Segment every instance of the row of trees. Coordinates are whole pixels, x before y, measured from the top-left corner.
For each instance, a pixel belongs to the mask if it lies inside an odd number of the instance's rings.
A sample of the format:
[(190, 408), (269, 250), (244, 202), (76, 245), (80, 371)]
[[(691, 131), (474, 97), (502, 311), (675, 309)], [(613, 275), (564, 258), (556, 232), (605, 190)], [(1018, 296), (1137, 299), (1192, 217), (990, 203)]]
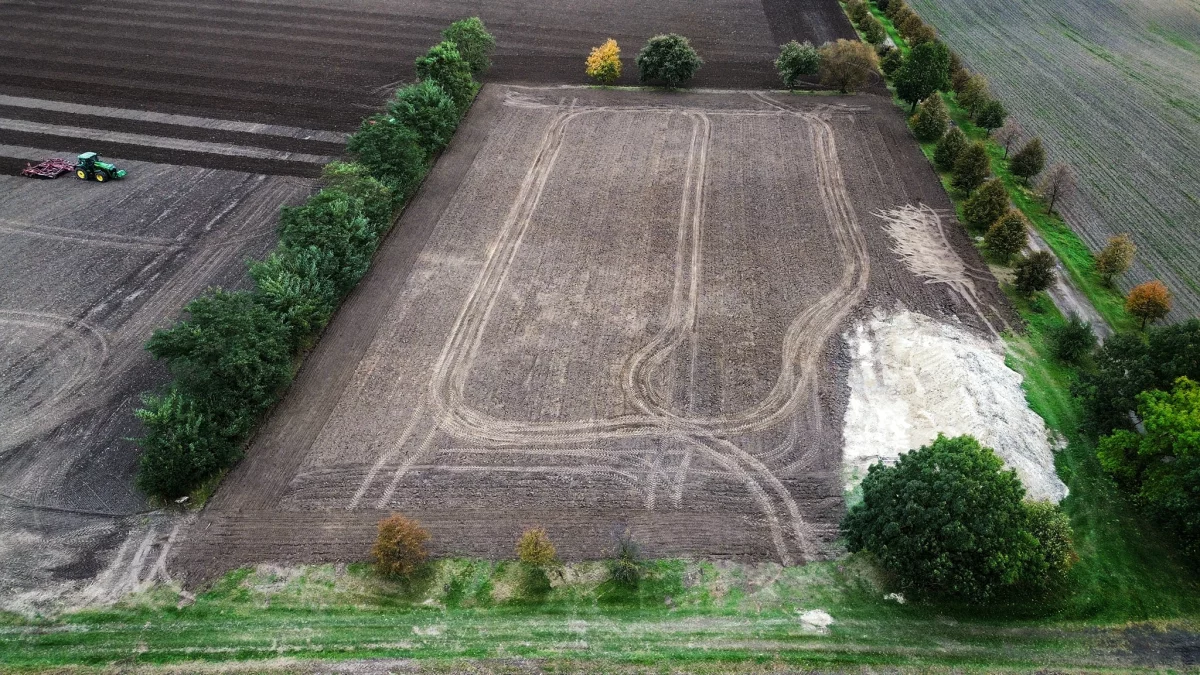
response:
[[(428, 531), (415, 520), (396, 514), (379, 521), (376, 541), (371, 550), (371, 558), (377, 573), (382, 576), (401, 581), (410, 580), (420, 572), (429, 557), (426, 546), (431, 537)], [(517, 559), (524, 569), (526, 590), (538, 594), (550, 588), (549, 575), (560, 573), (562, 566), (555, 547), (544, 528), (532, 527), (525, 530), (516, 542), (515, 551)], [(616, 534), (614, 548), (607, 562), (610, 580), (618, 586), (627, 589), (636, 589), (644, 575), (646, 567), (639, 547), (627, 529)]]
[(161, 500), (181, 497), (237, 461), (255, 424), (291, 381), (299, 356), (311, 346), (341, 301), (366, 273), (377, 246), (392, 224), (396, 213), (416, 191), (436, 153), (446, 146), (479, 87), (473, 77), (486, 71), (494, 41), (478, 17), (455, 22), (443, 32), (444, 40), (415, 61), (419, 81), (398, 91), (385, 112), (369, 117), (346, 144), (355, 162), (328, 164), (323, 173), (324, 187), (301, 206), (284, 208), (280, 219), (278, 247), (264, 260), (249, 263), (254, 290), (231, 292), (213, 288), (186, 306), (186, 317), (170, 328), (157, 330), (146, 344), (147, 351), (168, 364), (174, 380), (161, 393), (147, 394), (136, 414), (146, 430), (138, 442), (142, 452), (136, 484), (146, 493)]
[[(665, 34), (651, 37), (636, 58), (640, 83), (659, 83), (673, 90), (689, 82), (704, 62), (685, 37), (675, 34)], [(585, 69), (587, 76), (602, 85), (612, 85), (620, 78), (622, 67), (618, 42), (610, 38), (603, 44), (593, 49), (586, 60)]]

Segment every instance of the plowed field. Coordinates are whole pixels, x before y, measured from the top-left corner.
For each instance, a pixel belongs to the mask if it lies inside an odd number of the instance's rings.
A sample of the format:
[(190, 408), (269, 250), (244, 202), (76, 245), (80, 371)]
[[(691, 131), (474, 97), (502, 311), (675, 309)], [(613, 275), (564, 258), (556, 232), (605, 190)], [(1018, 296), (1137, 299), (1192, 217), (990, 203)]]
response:
[[(1004, 327), (1003, 298), (964, 232), (947, 214), (948, 199), (890, 102), (882, 99), (699, 93), (674, 95), (489, 85), (363, 282), (329, 328), (288, 395), (194, 527), (177, 543), (173, 568), (200, 576), (254, 561), (359, 560), (366, 554), (376, 520), (394, 510), (418, 517), (431, 528), (438, 552), (507, 556), (522, 527), (544, 524), (567, 558), (604, 555), (615, 527), (629, 526), (654, 555), (686, 553), (796, 562), (827, 556), (842, 512), (841, 424), (846, 403), (842, 333), (855, 317), (899, 305), (962, 322), (987, 335)], [(895, 208), (917, 214), (895, 227)]]
[(997, 94), (1026, 128), (1045, 139), (1052, 160), (1069, 162), (1077, 168), (1082, 189), (1080, 196), (1064, 208), (1068, 223), (1097, 251), (1113, 233), (1130, 232), (1139, 247), (1137, 265), (1121, 282), (1126, 286), (1160, 277), (1176, 295), (1176, 319), (1200, 314), (1200, 7), (1188, 0), (1066, 0), (981, 3), (973, 0), (914, 0), (913, 5), (975, 69), (987, 75)]

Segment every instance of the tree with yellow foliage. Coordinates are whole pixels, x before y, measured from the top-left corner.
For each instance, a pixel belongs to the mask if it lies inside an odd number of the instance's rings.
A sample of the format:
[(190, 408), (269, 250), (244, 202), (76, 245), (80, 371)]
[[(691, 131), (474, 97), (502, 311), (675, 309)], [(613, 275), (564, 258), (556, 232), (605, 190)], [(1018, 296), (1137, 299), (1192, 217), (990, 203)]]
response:
[(609, 38), (604, 44), (592, 50), (586, 62), (586, 75), (603, 85), (610, 85), (619, 79), (621, 72), (620, 49), (617, 42), (613, 39)]

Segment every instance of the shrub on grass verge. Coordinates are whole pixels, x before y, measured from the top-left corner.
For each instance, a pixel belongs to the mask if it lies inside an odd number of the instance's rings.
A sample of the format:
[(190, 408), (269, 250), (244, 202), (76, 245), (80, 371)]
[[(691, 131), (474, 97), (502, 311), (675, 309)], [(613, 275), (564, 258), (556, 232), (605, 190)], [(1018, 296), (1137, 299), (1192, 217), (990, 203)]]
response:
[(785, 86), (792, 90), (801, 77), (814, 75), (818, 72), (820, 63), (820, 56), (816, 48), (809, 42), (800, 43), (794, 40), (781, 46), (779, 56), (775, 62), (775, 66)]
[(1048, 335), (1051, 353), (1059, 360), (1068, 363), (1079, 363), (1096, 348), (1098, 340), (1090, 324), (1084, 321), (1077, 316), (1071, 315), (1065, 323), (1050, 330)]
[(985, 144), (978, 141), (965, 146), (955, 159), (953, 167), (952, 185), (958, 190), (965, 194), (969, 194), (981, 185), (991, 174), (990, 162)]
[(1011, 204), (1007, 189), (1002, 180), (997, 177), (986, 181), (963, 203), (964, 220), (969, 227), (977, 229), (987, 228), (1010, 210)]
[(1015, 264), (1015, 271), (1014, 286), (1020, 294), (1029, 297), (1048, 288), (1054, 283), (1056, 260), (1053, 254), (1047, 251), (1036, 251), (1022, 258)]
[(1023, 214), (1018, 211), (1010, 209), (1007, 213), (997, 220), (988, 230), (984, 238), (984, 244), (990, 254), (1002, 263), (1006, 263), (1027, 246), (1028, 242), (1028, 222)]
[(935, 95), (928, 98), (918, 106), (917, 114), (911, 118), (910, 125), (916, 137), (923, 142), (928, 142), (940, 139), (945, 133), (948, 127), (949, 115), (947, 108), (939, 95)]
[(947, 132), (937, 143), (934, 156), (936, 166), (943, 171), (952, 170), (959, 156), (967, 145), (968, 141), (962, 130), (956, 126), (951, 126)]
[(826, 86), (834, 87), (844, 94), (855, 91), (864, 85), (873, 73), (878, 73), (878, 59), (873, 49), (862, 42), (840, 39), (835, 43), (828, 43), (820, 48), (820, 67), (821, 83)]
[(407, 86), (397, 91), (388, 108), (389, 113), (396, 123), (407, 127), (416, 133), (417, 141), (427, 156), (431, 156), (445, 147), (449, 142), (458, 124), (459, 118), (459, 110), (454, 100), (450, 98), (435, 80), (424, 80), (417, 84)]
[(378, 522), (377, 538), (370, 552), (376, 572), (381, 576), (395, 579), (408, 580), (423, 565), (427, 558), (425, 545), (430, 538), (430, 533), (416, 521), (396, 514)]
[(620, 56), (620, 49), (617, 42), (613, 39), (609, 38), (606, 42), (592, 50), (586, 61), (586, 75), (602, 85), (610, 85), (614, 83), (620, 78), (622, 67)]
[[(998, 456), (969, 436), (950, 438), (939, 436), (932, 444), (901, 455), (895, 466), (872, 464), (862, 484), (863, 501), (850, 509), (842, 525), (850, 551), (868, 551), (881, 567), (893, 575), (901, 592), (916, 599), (985, 603), (1014, 590), (1046, 588), (1071, 562), (1069, 531), (1061, 518), (1040, 511), (1045, 508), (1024, 503), (1025, 490), (1012, 470), (1005, 470)], [(1047, 540), (1040, 541), (1035, 531)]]
[(673, 89), (687, 83), (704, 63), (685, 37), (673, 34), (655, 36), (649, 39), (636, 58), (636, 63), (639, 70), (639, 81), (643, 83), (660, 82), (668, 88)]
[(482, 20), (477, 17), (471, 17), (454, 22), (442, 32), (443, 40), (454, 44), (461, 57), (467, 62), (473, 75), (481, 75), (490, 68), (490, 56), (495, 46), (495, 39), (487, 30)]

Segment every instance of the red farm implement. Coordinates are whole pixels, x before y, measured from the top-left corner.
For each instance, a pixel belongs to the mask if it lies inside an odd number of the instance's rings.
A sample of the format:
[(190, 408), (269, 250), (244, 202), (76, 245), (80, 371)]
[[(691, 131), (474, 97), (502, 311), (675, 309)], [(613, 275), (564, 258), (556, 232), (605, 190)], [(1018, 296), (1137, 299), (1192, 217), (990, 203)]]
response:
[(75, 171), (75, 164), (67, 160), (59, 158), (54, 158), (42, 162), (36, 165), (29, 165), (28, 163), (26, 168), (22, 170), (22, 175), (29, 177), (52, 179)]

